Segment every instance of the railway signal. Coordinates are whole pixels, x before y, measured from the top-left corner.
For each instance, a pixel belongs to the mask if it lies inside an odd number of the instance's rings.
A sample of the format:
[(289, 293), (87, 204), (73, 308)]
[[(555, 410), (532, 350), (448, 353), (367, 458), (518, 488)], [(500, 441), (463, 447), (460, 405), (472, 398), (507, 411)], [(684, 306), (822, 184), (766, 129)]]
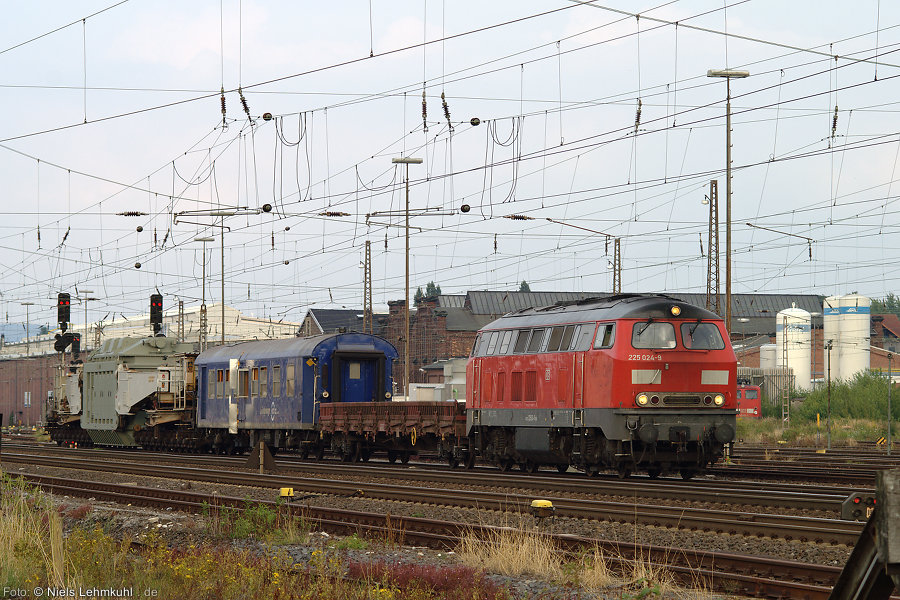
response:
[(158, 334), (161, 328), (163, 317), (162, 303), (163, 299), (161, 294), (153, 294), (150, 298), (150, 321), (154, 334)]
[(58, 311), (58, 322), (61, 328), (64, 332), (67, 328), (67, 325), (70, 320), (70, 311), (71, 299), (69, 293), (59, 293), (57, 305)]

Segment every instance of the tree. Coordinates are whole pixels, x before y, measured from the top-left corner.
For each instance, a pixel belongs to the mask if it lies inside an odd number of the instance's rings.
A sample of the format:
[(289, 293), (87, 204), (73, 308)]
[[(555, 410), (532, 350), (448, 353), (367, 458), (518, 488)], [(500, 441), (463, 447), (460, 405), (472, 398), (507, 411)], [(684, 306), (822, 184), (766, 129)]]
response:
[(526, 282), (528, 281), (523, 280), (520, 285), (519, 292), (531, 292), (530, 285)]
[(873, 299), (871, 305), (871, 312), (874, 314), (894, 314), (900, 316), (900, 299), (894, 293), (888, 293), (886, 297), (883, 300)]
[(39, 335), (44, 335), (49, 333), (49, 329), (47, 325), (41, 325), (39, 331)]
[(436, 285), (432, 280), (426, 285), (425, 294), (426, 297), (431, 297), (441, 295), (441, 289), (439, 285)]
[(421, 287), (419, 287), (416, 292), (414, 296), (414, 304), (417, 305), (425, 298), (425, 294), (423, 292)]

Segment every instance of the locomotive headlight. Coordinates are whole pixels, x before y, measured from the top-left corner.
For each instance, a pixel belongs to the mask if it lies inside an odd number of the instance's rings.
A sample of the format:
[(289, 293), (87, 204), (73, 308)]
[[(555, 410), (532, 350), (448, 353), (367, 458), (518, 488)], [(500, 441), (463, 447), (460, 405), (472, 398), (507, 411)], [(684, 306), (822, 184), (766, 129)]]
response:
[(677, 306), (672, 306), (670, 310), (671, 314), (676, 317), (678, 317), (679, 316), (681, 312), (681, 308)]
[(638, 405), (643, 406), (647, 405), (649, 398), (647, 394), (645, 393), (641, 393), (636, 397), (636, 401)]
[(725, 399), (723, 395), (719, 394), (714, 397), (714, 402), (716, 406), (721, 406), (725, 403)]

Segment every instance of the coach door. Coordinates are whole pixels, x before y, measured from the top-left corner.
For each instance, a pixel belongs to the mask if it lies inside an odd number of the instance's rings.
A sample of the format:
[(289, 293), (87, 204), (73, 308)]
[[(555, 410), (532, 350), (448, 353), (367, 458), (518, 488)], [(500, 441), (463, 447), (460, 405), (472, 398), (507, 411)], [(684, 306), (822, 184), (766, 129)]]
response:
[(340, 402), (369, 402), (377, 400), (377, 382), (383, 379), (378, 373), (380, 361), (375, 358), (353, 357), (341, 359), (339, 368), (340, 386)]

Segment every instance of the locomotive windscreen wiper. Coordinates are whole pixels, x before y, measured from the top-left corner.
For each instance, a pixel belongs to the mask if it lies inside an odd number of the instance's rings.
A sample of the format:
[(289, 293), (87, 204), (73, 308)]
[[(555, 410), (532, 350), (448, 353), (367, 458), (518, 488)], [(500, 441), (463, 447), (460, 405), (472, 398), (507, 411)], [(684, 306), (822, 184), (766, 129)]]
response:
[(637, 336), (640, 336), (649, 326), (653, 321), (653, 317), (650, 317), (646, 323), (643, 326), (637, 333)]
[(692, 337), (694, 333), (701, 323), (701, 319), (697, 319), (697, 321), (693, 327), (689, 330), (689, 336)]

